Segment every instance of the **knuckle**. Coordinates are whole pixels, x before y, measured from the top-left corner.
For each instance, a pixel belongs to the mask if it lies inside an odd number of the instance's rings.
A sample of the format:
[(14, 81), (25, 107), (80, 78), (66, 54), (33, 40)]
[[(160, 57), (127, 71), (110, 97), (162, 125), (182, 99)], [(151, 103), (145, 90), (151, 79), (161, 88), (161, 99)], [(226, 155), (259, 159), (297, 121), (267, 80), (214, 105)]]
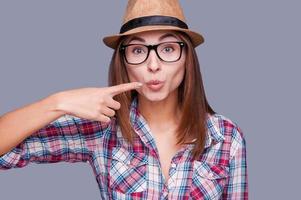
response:
[(109, 117), (105, 116), (102, 116), (102, 121), (105, 122), (110, 122), (111, 121)]
[(121, 105), (118, 101), (116, 104), (116, 108), (119, 109), (121, 108)]
[(98, 112), (102, 112), (102, 110), (103, 110), (101, 105), (97, 105), (96, 108), (97, 113)]
[(104, 114), (109, 117), (113, 117), (115, 115), (115, 111), (111, 110), (109, 110)]
[(104, 104), (105, 102), (106, 101), (102, 98), (100, 98), (99, 101), (100, 104)]
[(113, 110), (112, 111), (111, 116), (114, 116), (116, 112)]

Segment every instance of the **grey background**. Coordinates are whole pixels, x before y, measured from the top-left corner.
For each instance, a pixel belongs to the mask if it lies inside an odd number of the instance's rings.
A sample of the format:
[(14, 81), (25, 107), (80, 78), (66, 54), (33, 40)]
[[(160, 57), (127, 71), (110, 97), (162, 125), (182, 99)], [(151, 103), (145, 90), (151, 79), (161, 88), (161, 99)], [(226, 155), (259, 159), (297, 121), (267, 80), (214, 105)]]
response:
[[(210, 103), (217, 112), (226, 116), (238, 123), (245, 135), (247, 142), (247, 153), (250, 199), (299, 199), (300, 171), (299, 146), (300, 140), (300, 56), (301, 36), (300, 19), (300, 0), (261, 0), (243, 1), (239, 0), (215, 1), (185, 1), (181, 1), (190, 28), (202, 33), (206, 40), (204, 44), (197, 48), (207, 96)], [(0, 115), (4, 113), (38, 100), (58, 91), (83, 87), (102, 87), (107, 85), (107, 71), (112, 51), (101, 42), (102, 37), (119, 31), (126, 1), (92, 0), (88, 1), (70, 0), (26, 0), (0, 0)], [(85, 163), (70, 164), (65, 162), (56, 164), (31, 164), (21, 169), (14, 169), (0, 172), (0, 190), (1, 200), (25, 198), (37, 199), (99, 199), (99, 192), (91, 167)]]

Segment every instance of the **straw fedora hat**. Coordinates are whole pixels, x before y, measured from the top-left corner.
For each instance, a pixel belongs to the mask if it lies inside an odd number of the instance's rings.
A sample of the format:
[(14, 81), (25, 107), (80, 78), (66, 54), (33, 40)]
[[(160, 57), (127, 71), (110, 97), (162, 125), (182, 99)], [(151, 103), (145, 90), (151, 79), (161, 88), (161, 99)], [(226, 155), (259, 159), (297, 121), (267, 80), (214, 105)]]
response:
[(189, 29), (184, 16), (182, 9), (178, 0), (129, 0), (127, 6), (126, 11), (123, 18), (123, 22), (119, 34), (107, 36), (103, 38), (103, 42), (109, 47), (114, 49), (117, 47), (119, 40), (121, 36), (133, 34), (147, 31), (156, 30), (171, 30), (180, 31), (186, 33), (190, 37), (194, 47), (195, 47), (204, 42), (204, 39), (202, 35)]

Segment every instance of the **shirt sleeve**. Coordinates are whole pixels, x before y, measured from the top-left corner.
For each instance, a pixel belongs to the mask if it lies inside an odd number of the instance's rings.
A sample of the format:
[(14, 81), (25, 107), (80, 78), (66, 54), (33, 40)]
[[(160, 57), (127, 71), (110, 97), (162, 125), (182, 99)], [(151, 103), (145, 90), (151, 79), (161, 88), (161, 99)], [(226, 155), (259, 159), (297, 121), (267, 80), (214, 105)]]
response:
[(62, 161), (71, 162), (87, 162), (91, 153), (97, 145), (104, 132), (108, 127), (108, 123), (104, 124), (97, 121), (91, 121), (69, 115), (64, 115), (42, 128), (27, 138), (21, 143), (10, 151), (0, 157), (0, 170), (3, 170), (13, 168), (20, 168), (25, 166), (31, 162), (38, 163), (53, 163)]
[(236, 129), (235, 127), (232, 145), (231, 149), (232, 153), (230, 162), (229, 166), (230, 174), (229, 180), (224, 190), (223, 195), (223, 200), (231, 199), (247, 200), (248, 198), (248, 179), (247, 172), (246, 149), (246, 142), (243, 136), (242, 130), (238, 126)]

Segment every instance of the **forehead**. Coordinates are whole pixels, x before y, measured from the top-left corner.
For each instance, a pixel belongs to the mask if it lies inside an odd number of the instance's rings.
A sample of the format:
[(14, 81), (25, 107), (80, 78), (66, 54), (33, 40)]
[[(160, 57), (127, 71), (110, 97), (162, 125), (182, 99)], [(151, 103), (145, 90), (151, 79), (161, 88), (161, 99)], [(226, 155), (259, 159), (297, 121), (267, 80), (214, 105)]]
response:
[(174, 31), (167, 31), (161, 30), (157, 30), (155, 31), (151, 31), (143, 32), (131, 35), (126, 37), (125, 41), (127, 42), (136, 41), (148, 43), (159, 42), (164, 40), (173, 39), (179, 39), (178, 33), (177, 33)]

